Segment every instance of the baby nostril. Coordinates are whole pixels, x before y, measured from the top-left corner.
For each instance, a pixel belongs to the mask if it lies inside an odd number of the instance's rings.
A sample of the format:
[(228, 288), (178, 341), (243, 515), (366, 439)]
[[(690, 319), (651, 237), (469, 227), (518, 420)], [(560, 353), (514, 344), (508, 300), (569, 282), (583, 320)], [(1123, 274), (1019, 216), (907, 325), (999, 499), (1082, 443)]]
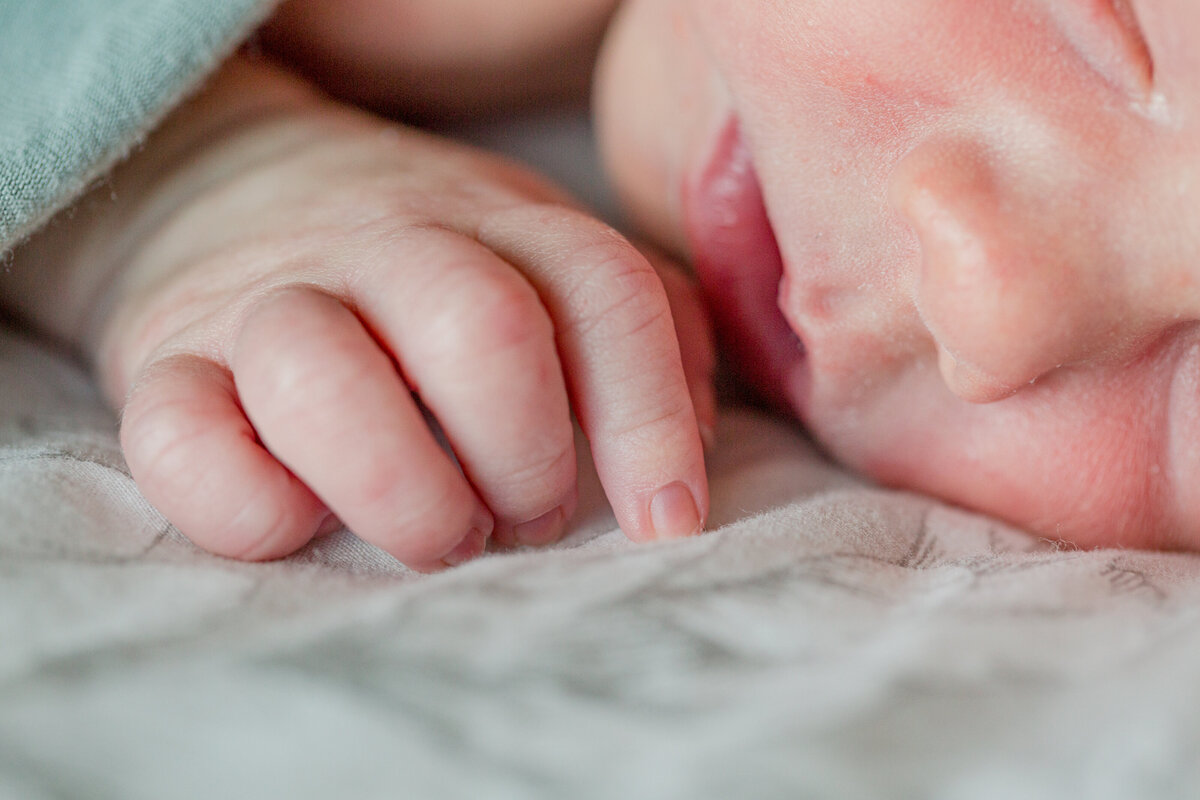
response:
[[(973, 143), (956, 141), (929, 142), (908, 155), (896, 170), (890, 198), (919, 241), (922, 265), (913, 280), (916, 304), (923, 322), (937, 343), (939, 369), (947, 386), (957, 395), (972, 402), (994, 402), (1015, 393), (1074, 356), (1089, 323), (1081, 312), (1088, 292), (1076, 282), (1078, 270), (1061, 234), (1047, 233), (1047, 211), (1013, 193), (1018, 174)], [(1012, 181), (996, 177), (1001, 169)]]
[(999, 380), (982, 370), (967, 363), (961, 362), (939, 343), (937, 347), (939, 370), (946, 385), (956, 395), (967, 402), (983, 404), (994, 402), (1004, 399), (1014, 394), (1022, 388), (1024, 384), (1016, 384)]

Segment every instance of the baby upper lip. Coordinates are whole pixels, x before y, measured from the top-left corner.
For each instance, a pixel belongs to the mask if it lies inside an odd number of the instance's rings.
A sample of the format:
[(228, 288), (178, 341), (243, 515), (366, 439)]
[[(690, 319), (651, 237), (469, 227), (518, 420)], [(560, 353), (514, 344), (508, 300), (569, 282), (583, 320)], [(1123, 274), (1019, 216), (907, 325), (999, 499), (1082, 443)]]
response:
[(778, 291), (783, 272), (782, 260), (753, 165), (753, 159), (741, 135), (737, 118), (730, 118), (707, 161), (683, 188), (685, 219), (696, 268), (718, 330), (742, 372), (781, 406), (789, 405), (790, 393), (785, 385), (790, 366), (803, 358), (797, 339), (778, 308)]

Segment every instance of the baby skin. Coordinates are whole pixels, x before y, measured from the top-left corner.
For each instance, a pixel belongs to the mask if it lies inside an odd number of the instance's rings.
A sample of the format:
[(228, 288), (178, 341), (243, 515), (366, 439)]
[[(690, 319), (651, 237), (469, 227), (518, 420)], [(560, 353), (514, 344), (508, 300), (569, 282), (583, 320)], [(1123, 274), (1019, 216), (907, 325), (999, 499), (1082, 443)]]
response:
[(691, 281), (662, 255), (632, 245), (542, 179), (513, 165), (335, 102), (291, 74), (258, 60), (237, 57), (109, 178), (104, 187), (19, 250), (4, 293), (23, 315), (86, 351), (109, 398), (122, 413), (121, 441), (130, 469), (146, 497), (192, 540), (215, 553), (251, 561), (283, 556), (342, 524), (418, 571), (433, 571), (477, 557), (487, 544), (543, 546), (559, 538), (576, 502), (575, 413), (622, 529), (640, 541), (693, 535), (702, 528), (708, 504), (702, 438), (713, 426), (712, 349), (701, 302)]
[[(1076, 544), (1196, 549), (1200, 539), (1200, 267), (1200, 55), (1189, 45), (1200, 26), (1193, 0), (921, 0), (903, 5), (876, 0), (626, 0), (607, 34), (598, 69), (597, 116), (610, 172), (642, 231), (694, 264), (720, 335), (747, 379), (802, 420), (832, 456), (890, 485), (916, 489)], [(21, 249), (3, 291), (11, 308), (88, 352), (122, 419), (122, 444), (140, 488), (182, 531), (212, 551), (249, 560), (285, 556), (340, 520), (408, 565), (427, 571), (471, 559), (487, 544), (549, 544), (573, 509), (575, 459), (569, 414), (578, 416), (619, 523), (633, 539), (674, 538), (700, 530), (708, 507), (701, 444), (713, 420), (709, 334), (695, 294), (666, 258), (633, 246), (536, 177), (490, 157), (339, 105), (287, 73), (238, 59), (111, 178), (118, 200), (91, 199)], [(521, 95), (563, 95), (586, 69), (613, 3), (581, 0), (515, 20), (509, 8), (499, 35), (488, 3), (295, 0), (267, 28), (267, 43), (335, 94), (358, 103), (426, 116), (471, 113), (500, 97), (487, 76), (520, 75)], [(441, 448), (422, 411), (435, 416), (453, 455)], [(582, 54), (584, 67), (555, 68), (564, 53)]]
[(1200, 6), (1190, 0), (802, 0), (632, 0), (614, 31), (601, 82), (600, 113), (611, 168), (637, 216), (662, 240), (692, 255), (719, 328), (757, 384), (801, 419), (832, 456), (889, 485), (919, 490), (1079, 545), (1197, 549), (1200, 545), (1200, 55)]

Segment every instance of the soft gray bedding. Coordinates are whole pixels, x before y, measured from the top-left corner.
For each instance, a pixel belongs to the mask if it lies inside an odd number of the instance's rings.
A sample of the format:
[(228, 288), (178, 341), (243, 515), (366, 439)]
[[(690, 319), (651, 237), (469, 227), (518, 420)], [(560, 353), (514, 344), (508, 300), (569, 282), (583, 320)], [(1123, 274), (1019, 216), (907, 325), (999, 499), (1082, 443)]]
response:
[(4, 332), (0, 347), (0, 797), (37, 798), (713, 797), (1115, 798), (1194, 797), (1200, 786), (1200, 560), (1195, 556), (1065, 549), (922, 498), (874, 489), (825, 464), (789, 424), (741, 410), (725, 413), (713, 462), (714, 533), (685, 543), (637, 547), (615, 532), (592, 475), (585, 476), (582, 512), (570, 538), (554, 551), (495, 555), (439, 577), (417, 577), (347, 534), (336, 535), (283, 562), (255, 566), (218, 559), (192, 548), (140, 499), (121, 462), (112, 419), (75, 366), (48, 348)]

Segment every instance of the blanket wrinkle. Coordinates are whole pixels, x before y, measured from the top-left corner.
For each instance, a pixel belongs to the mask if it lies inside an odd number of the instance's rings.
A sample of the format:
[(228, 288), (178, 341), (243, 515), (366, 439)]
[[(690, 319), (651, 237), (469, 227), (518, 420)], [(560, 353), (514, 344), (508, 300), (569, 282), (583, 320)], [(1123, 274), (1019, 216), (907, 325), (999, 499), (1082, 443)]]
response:
[(441, 576), (417, 576), (344, 530), (281, 562), (248, 565), (206, 555), (182, 538), (142, 499), (121, 465), (113, 420), (88, 380), (58, 354), (15, 333), (2, 333), (0, 348), (0, 796), (29, 797), (326, 797), (356, 786), (355, 797), (387, 797), (400, 789), (421, 797), (946, 797), (1190, 797), (1200, 785), (1195, 749), (1200, 743), (1200, 558), (1182, 554), (1067, 550), (996, 522), (922, 497), (875, 488), (825, 462), (792, 424), (744, 409), (725, 409), (712, 478), (720, 529), (683, 542), (636, 547), (618, 532), (593, 473), (582, 477), (581, 519), (556, 549), (495, 554)]

